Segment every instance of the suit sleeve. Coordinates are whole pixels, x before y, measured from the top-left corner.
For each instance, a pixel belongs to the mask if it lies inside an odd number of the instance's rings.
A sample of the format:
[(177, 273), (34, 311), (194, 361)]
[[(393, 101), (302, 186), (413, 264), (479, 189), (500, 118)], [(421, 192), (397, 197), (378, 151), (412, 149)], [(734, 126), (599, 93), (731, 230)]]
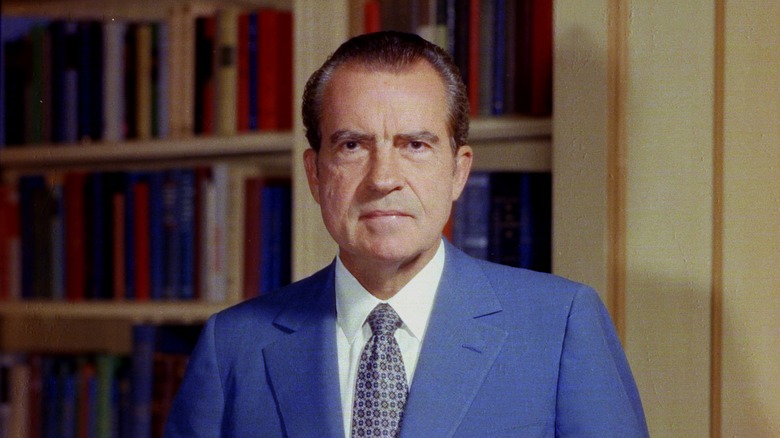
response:
[(628, 363), (608, 313), (596, 293), (591, 288), (583, 288), (574, 296), (569, 315), (563, 345), (558, 383), (556, 422), (556, 435), (564, 437), (647, 437), (648, 432), (639, 394)]
[(190, 358), (185, 376), (172, 405), (166, 425), (164, 437), (168, 438), (181, 437), (219, 437), (221, 433), (221, 427), (224, 408), (224, 397), (219, 370), (215, 340), (215, 315), (209, 319), (201, 333), (199, 340)]

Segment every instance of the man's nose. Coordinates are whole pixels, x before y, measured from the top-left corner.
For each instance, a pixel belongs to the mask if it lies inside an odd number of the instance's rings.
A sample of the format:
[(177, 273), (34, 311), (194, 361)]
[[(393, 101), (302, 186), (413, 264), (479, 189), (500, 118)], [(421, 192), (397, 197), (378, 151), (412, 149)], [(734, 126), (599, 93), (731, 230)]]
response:
[(401, 161), (395, 148), (391, 147), (380, 147), (372, 151), (366, 181), (369, 187), (373, 190), (387, 193), (401, 188), (403, 184)]

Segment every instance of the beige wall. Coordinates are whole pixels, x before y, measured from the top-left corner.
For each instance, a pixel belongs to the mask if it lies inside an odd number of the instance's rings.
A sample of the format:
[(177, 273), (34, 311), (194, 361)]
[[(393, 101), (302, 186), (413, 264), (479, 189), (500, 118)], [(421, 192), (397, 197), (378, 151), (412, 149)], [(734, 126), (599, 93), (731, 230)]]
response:
[(555, 114), (554, 129), (555, 217), (555, 271), (600, 287), (618, 325), (643, 398), (652, 436), (780, 436), (780, 127), (780, 31), (777, 27), (780, 2), (637, 0), (596, 1), (556, 0)]
[(724, 131), (723, 266), (722, 387), (722, 436), (780, 437), (780, 28), (780, 3), (752, 0), (726, 2)]

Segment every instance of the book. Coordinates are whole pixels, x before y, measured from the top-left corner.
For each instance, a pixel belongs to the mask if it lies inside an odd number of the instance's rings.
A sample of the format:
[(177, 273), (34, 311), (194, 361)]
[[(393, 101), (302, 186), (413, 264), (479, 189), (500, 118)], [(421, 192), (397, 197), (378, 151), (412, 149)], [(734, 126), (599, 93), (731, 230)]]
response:
[(132, 437), (150, 437), (152, 433), (152, 410), (154, 367), (154, 357), (156, 346), (157, 326), (142, 324), (132, 326), (132, 374), (131, 405), (132, 419)]
[(245, 203), (244, 226), (245, 233), (243, 249), (244, 253), (243, 258), (244, 265), (243, 270), (243, 298), (247, 299), (260, 295), (261, 289), (261, 261), (263, 234), (263, 225), (261, 221), (263, 188), (264, 182), (261, 176), (252, 176), (245, 179), (244, 184)]
[(165, 171), (151, 171), (148, 176), (149, 186), (149, 239), (150, 245), (149, 254), (150, 284), (150, 299), (163, 299), (166, 295), (166, 223), (167, 217), (165, 197), (167, 193)]
[(238, 17), (238, 34), (236, 50), (237, 76), (236, 105), (236, 115), (237, 119), (236, 128), (237, 132), (246, 132), (250, 130), (250, 69), (250, 62), (253, 61), (251, 57), (253, 53), (250, 49), (250, 44), (256, 49), (256, 41), (252, 41), (250, 34), (250, 26), (256, 26), (256, 23), (249, 24), (254, 20), (255, 15), (251, 12), (241, 12)]
[(194, 113), (194, 133), (199, 134), (211, 134), (215, 131), (214, 126), (214, 108), (215, 90), (214, 67), (216, 20), (214, 16), (200, 16), (195, 21), (195, 69), (194, 84), (195, 88)]
[(479, 171), (471, 173), (460, 199), (456, 202), (453, 217), (453, 244), (474, 257), (502, 264), (545, 272), (551, 272), (551, 199), (552, 191), (551, 174), (547, 172), (490, 172)]
[(381, 24), (381, 5), (379, 0), (369, 0), (364, 3), (363, 7), (364, 25), (364, 33), (371, 33), (380, 31), (382, 29)]
[(263, 130), (276, 130), (280, 128), (279, 102), (281, 98), (280, 84), (281, 80), (281, 70), (280, 66), (282, 53), (280, 51), (280, 39), (284, 37), (280, 34), (279, 23), (279, 10), (265, 8), (258, 11), (258, 37), (258, 88), (257, 92), (258, 112), (258, 129)]
[(86, 296), (87, 282), (87, 241), (85, 193), (88, 173), (80, 171), (72, 171), (65, 174), (64, 185), (64, 198), (65, 202), (64, 209), (65, 233), (66, 237), (65, 242), (66, 271), (65, 294), (68, 300), (75, 301), (83, 300)]
[(531, 9), (530, 31), (531, 35), (530, 60), (530, 79), (529, 84), (530, 94), (529, 113), (534, 116), (549, 116), (552, 112), (552, 92), (553, 14), (553, 0), (534, 0)]
[(195, 201), (196, 191), (194, 170), (190, 168), (177, 169), (175, 174), (176, 198), (176, 210), (177, 222), (176, 231), (178, 235), (177, 241), (178, 247), (174, 251), (174, 256), (178, 258), (178, 289), (172, 297), (183, 299), (195, 299), (195, 266), (196, 262), (195, 245)]
[(490, 199), (490, 172), (473, 171), (470, 175), (459, 200), (455, 204), (453, 216), (453, 243), (468, 254), (474, 257), (487, 260), (489, 252), (488, 246), (490, 206), (486, 200)]
[(91, 140), (96, 141), (100, 140), (103, 130), (103, 99), (102, 95), (103, 87), (102, 82), (104, 77), (103, 66), (102, 33), (103, 29), (100, 23), (96, 21), (83, 21), (77, 23), (78, 77), (78, 93), (77, 97), (78, 113), (78, 140)]
[[(102, 136), (103, 141), (112, 142), (117, 142), (125, 138), (125, 105), (124, 101), (125, 73), (125, 58), (124, 54), (125, 44), (125, 34), (127, 30), (127, 24), (120, 20), (112, 19), (103, 22), (103, 42), (102, 46), (103, 52), (104, 71), (103, 90), (102, 94), (103, 100), (103, 107), (105, 112)], [(65, 54), (58, 54), (53, 50), (55, 56), (60, 57)], [(62, 50), (60, 47), (54, 50)]]
[(215, 95), (216, 107), (215, 118), (216, 133), (220, 135), (233, 135), (237, 129), (237, 75), (238, 10), (231, 7), (225, 7), (217, 11), (215, 40), (216, 50), (215, 69), (215, 80), (216, 86)]
[(21, 242), (19, 218), (20, 213), (19, 206), (19, 198), (16, 188), (12, 183), (0, 183), (0, 301), (21, 298), (21, 286), (20, 282), (21, 272), (21, 259), (20, 248)]
[(141, 174), (132, 179), (132, 183), (129, 186), (128, 199), (131, 204), (128, 220), (132, 214), (132, 235), (128, 240), (133, 242), (133, 249), (129, 258), (133, 260), (132, 269), (128, 269), (128, 281), (131, 277), (133, 282), (129, 284), (128, 289), (132, 294), (132, 298), (138, 301), (148, 301), (151, 297), (151, 217), (152, 213), (150, 209), (150, 185), (147, 174)]
[(152, 25), (148, 23), (138, 23), (131, 28), (135, 34), (134, 63), (135, 75), (134, 93), (132, 97), (135, 101), (135, 113), (131, 115), (135, 121), (135, 137), (139, 139), (150, 139), (153, 135), (153, 102), (152, 54), (153, 42)]

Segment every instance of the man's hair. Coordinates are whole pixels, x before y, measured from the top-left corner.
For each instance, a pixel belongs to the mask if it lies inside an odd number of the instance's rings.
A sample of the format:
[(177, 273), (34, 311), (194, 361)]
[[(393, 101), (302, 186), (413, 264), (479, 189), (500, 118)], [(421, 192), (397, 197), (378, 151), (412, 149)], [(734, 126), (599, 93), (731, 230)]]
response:
[(321, 144), (320, 122), (323, 110), (322, 103), (324, 91), (334, 72), (339, 67), (346, 64), (358, 65), (376, 71), (401, 72), (421, 61), (426, 61), (436, 70), (443, 82), (447, 99), (447, 124), (452, 150), (467, 144), (469, 125), (469, 101), (459, 70), (445, 50), (414, 34), (391, 31), (384, 31), (357, 36), (343, 43), (309, 79), (304, 90), (302, 106), (302, 116), (308, 142), (314, 150), (319, 151)]

